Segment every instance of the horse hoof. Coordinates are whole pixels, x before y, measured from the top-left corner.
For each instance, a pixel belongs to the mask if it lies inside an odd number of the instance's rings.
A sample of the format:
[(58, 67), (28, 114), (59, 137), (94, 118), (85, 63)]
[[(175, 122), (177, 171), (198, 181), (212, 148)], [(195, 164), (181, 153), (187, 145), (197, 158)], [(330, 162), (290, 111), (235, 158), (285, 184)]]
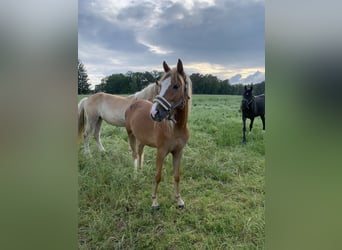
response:
[(178, 205), (177, 208), (180, 209), (184, 209), (185, 207), (184, 203), (183, 205)]
[(152, 206), (152, 210), (154, 211), (158, 211), (160, 208), (159, 204), (158, 206)]
[(245, 146), (246, 142), (247, 141), (242, 141), (242, 145), (243, 143)]

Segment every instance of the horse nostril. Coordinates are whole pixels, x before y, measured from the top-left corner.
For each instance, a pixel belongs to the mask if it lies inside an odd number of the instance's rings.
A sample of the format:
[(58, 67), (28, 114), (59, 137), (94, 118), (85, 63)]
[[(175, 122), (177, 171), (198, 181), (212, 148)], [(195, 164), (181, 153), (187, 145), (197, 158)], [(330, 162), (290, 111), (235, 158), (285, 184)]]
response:
[(158, 112), (157, 110), (153, 110), (155, 111), (151, 111), (150, 114), (152, 118), (155, 117)]
[(153, 120), (157, 120), (158, 119), (159, 113), (156, 109), (155, 111), (151, 112), (150, 115)]

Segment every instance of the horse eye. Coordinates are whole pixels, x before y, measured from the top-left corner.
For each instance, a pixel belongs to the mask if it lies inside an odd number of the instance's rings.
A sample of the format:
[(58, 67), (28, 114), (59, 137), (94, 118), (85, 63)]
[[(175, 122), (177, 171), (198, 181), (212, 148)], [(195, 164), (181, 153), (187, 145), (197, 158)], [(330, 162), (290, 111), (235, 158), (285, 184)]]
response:
[(177, 84), (173, 86), (173, 89), (176, 90), (179, 88), (179, 85)]

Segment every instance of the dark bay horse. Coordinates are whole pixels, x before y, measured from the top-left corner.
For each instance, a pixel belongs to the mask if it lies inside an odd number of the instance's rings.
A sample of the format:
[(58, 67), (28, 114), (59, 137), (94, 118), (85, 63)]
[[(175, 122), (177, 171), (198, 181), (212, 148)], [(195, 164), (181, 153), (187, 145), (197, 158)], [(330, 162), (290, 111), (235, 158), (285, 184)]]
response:
[(174, 179), (175, 197), (179, 208), (184, 208), (184, 202), (181, 197), (179, 188), (180, 174), (180, 165), (183, 153), (183, 149), (189, 138), (188, 119), (188, 115), (191, 105), (192, 84), (190, 78), (184, 73), (182, 61), (179, 59), (176, 68), (170, 69), (166, 62), (163, 62), (164, 74), (158, 82), (161, 86), (161, 90), (152, 103), (145, 100), (140, 100), (136, 101), (127, 109), (125, 114), (126, 122), (126, 127), (134, 161), (135, 169), (141, 169), (143, 154), (143, 149), (145, 145), (157, 148), (156, 163), (155, 185), (152, 194), (152, 207), (158, 210), (157, 192), (158, 186), (161, 180), (162, 168), (165, 157), (171, 152), (173, 159)]
[(263, 131), (265, 131), (265, 96), (264, 94), (256, 96), (253, 96), (252, 92), (253, 88), (253, 86), (251, 86), (248, 90), (247, 86), (245, 86), (245, 90), (243, 95), (243, 99), (241, 103), (242, 118), (243, 124), (243, 143), (246, 143), (246, 135), (245, 137), (246, 129), (246, 119), (249, 118), (251, 122), (250, 123), (250, 130), (251, 132), (253, 126), (254, 118), (260, 116), (262, 121), (263, 127)]

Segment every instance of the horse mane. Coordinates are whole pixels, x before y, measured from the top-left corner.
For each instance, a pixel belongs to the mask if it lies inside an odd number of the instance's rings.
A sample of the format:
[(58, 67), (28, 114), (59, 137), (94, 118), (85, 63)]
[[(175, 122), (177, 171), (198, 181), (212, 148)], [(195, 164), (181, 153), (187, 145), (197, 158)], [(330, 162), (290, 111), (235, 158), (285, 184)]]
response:
[(188, 110), (189, 114), (190, 114), (192, 103), (192, 82), (190, 78), (186, 73), (185, 76), (185, 81), (186, 81), (188, 85), (187, 90), (187, 94), (189, 98), (188, 101)]
[(135, 99), (146, 99), (150, 101), (153, 101), (154, 97), (158, 94), (159, 90), (158, 88), (159, 88), (157, 84), (155, 83), (151, 83), (148, 85), (143, 89), (139, 91), (132, 95), (130, 95), (135, 97)]

